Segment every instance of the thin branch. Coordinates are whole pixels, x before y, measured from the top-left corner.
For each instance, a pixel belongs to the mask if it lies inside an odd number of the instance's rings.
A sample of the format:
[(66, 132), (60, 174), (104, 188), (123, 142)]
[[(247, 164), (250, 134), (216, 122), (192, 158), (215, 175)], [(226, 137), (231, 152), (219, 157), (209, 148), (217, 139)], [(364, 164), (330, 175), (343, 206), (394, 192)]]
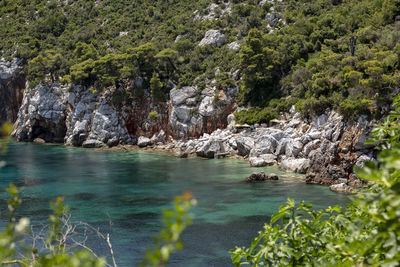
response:
[(117, 266), (115, 259), (114, 254), (112, 247), (112, 245), (110, 241), (110, 236), (108, 232), (107, 234), (107, 238), (106, 240), (109, 247), (113, 262), (114, 267), (118, 267)]

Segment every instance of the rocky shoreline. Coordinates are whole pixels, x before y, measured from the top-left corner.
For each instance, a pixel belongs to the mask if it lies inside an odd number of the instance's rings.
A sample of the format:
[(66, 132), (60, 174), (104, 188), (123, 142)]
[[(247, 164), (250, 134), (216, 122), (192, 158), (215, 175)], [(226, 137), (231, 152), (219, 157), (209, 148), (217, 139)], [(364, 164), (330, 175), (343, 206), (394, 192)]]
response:
[[(346, 186), (355, 187), (364, 185), (363, 181), (357, 178), (352, 171), (354, 165), (362, 166), (365, 161), (374, 159), (376, 155), (371, 145), (365, 145), (374, 123), (361, 116), (355, 121), (345, 121), (338, 113), (331, 111), (314, 118), (302, 118), (293, 106), (289, 113), (282, 114), (281, 120), (273, 120), (269, 124), (237, 125), (233, 114), (237, 107), (234, 97), (239, 88), (235, 87), (224, 90), (217, 90), (215, 81), (210, 81), (202, 88), (191, 86), (180, 88), (174, 87), (170, 92), (168, 102), (156, 103), (152, 100), (149, 90), (143, 87), (143, 81), (139, 78), (121, 84), (120, 88), (105, 88), (103, 92), (96, 94), (83, 87), (55, 83), (47, 85), (43, 84), (30, 89), (24, 89), (22, 104), (19, 97), (8, 106), (9, 114), (19, 114), (12, 134), (18, 141), (58, 143), (89, 148), (94, 148), (136, 145), (162, 151), (169, 151), (180, 157), (196, 156), (206, 158), (236, 157), (248, 160), (251, 166), (256, 167), (276, 165), (283, 170), (305, 174), (307, 183), (331, 185), (345, 185), (332, 187), (336, 190), (350, 191)], [(18, 64), (2, 62), (4, 75), (0, 72), (0, 79), (9, 92), (20, 92), (23, 80)], [(125, 93), (136, 94), (139, 89), (142, 94), (136, 97), (126, 97)], [(240, 79), (237, 72), (231, 74), (235, 80)], [(12, 115), (5, 119), (14, 121), (16, 115)]]

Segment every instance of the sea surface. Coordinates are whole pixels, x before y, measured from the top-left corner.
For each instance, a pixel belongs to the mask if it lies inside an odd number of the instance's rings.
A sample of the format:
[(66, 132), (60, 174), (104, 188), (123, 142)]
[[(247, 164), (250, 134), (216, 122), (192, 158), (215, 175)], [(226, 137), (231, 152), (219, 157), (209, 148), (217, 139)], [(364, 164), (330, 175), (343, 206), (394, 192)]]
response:
[[(10, 143), (7, 154), (0, 156), (0, 160), (5, 160), (8, 164), (0, 170), (0, 188), (2, 192), (11, 182), (23, 188), (23, 203), (17, 213), (18, 216), (29, 216), (36, 232), (45, 224), (50, 213), (49, 202), (59, 196), (65, 196), (65, 202), (70, 208), (71, 222), (86, 222), (105, 234), (109, 232), (118, 266), (137, 266), (144, 254), (145, 248), (152, 243), (152, 237), (160, 230), (162, 210), (169, 208), (174, 197), (187, 190), (192, 192), (198, 203), (192, 210), (194, 217), (193, 224), (186, 229), (182, 236), (184, 244), (184, 249), (173, 255), (168, 266), (231, 266), (229, 251), (237, 246), (249, 246), (251, 240), (279, 207), (285, 203), (288, 197), (312, 203), (316, 209), (348, 203), (348, 196), (331, 192), (328, 187), (301, 183), (301, 176), (283, 172), (274, 167), (258, 168), (250, 168), (248, 162), (232, 159), (208, 160), (196, 158), (190, 159), (178, 159), (166, 153), (157, 153), (142, 151), (102, 151), (45, 144)], [(273, 172), (280, 176), (280, 180), (262, 183), (243, 183), (244, 178), (255, 171)], [(97, 254), (109, 257), (109, 252), (106, 242), (92, 233), (86, 242)], [(5, 215), (6, 205), (4, 201), (8, 196), (4, 193), (0, 193), (0, 213)], [(1, 218), (0, 226), (4, 227), (5, 218)]]

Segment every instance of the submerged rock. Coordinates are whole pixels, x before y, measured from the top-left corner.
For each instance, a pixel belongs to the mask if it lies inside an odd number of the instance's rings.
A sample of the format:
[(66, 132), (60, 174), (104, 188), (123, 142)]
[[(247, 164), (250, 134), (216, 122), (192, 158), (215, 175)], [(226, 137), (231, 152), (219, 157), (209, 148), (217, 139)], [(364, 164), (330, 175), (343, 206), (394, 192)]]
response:
[(257, 172), (253, 173), (248, 177), (244, 180), (247, 182), (256, 182), (272, 180), (279, 180), (279, 179), (278, 175), (274, 174), (275, 173), (267, 174), (267, 176), (264, 172), (260, 172), (256, 173)]

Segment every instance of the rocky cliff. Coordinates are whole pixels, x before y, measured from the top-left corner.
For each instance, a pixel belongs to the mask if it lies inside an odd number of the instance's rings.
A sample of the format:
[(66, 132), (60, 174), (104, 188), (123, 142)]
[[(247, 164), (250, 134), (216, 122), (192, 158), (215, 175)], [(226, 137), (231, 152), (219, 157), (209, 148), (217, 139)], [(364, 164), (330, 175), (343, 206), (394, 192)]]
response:
[(25, 87), (25, 78), (23, 74), (20, 73), (22, 69), (19, 64), (19, 61), (16, 59), (10, 62), (3, 59), (0, 62), (0, 125), (5, 122), (14, 122), (17, 118), (18, 111), (22, 101), (23, 94), (23, 90)]
[(227, 124), (227, 117), (236, 108), (233, 98), (236, 88), (225, 91), (218, 91), (212, 86), (206, 86), (205, 88), (187, 87), (173, 89), (170, 93), (170, 100), (166, 103), (154, 103), (148, 91), (144, 90), (142, 96), (130, 97), (123, 96), (124, 93), (130, 90), (128, 83), (127, 88), (107, 88), (102, 93), (94, 94), (90, 90), (77, 86), (54, 84), (50, 86), (38, 86), (32, 89), (25, 90), (23, 101), (19, 111), (13, 134), (19, 141), (32, 141), (36, 138), (40, 138), (48, 142), (57, 142), (75, 146), (98, 147), (106, 145), (113, 146), (120, 144), (136, 144), (139, 139), (148, 143), (164, 142), (167, 140), (197, 137), (204, 133), (210, 133), (219, 128), (225, 128)]

